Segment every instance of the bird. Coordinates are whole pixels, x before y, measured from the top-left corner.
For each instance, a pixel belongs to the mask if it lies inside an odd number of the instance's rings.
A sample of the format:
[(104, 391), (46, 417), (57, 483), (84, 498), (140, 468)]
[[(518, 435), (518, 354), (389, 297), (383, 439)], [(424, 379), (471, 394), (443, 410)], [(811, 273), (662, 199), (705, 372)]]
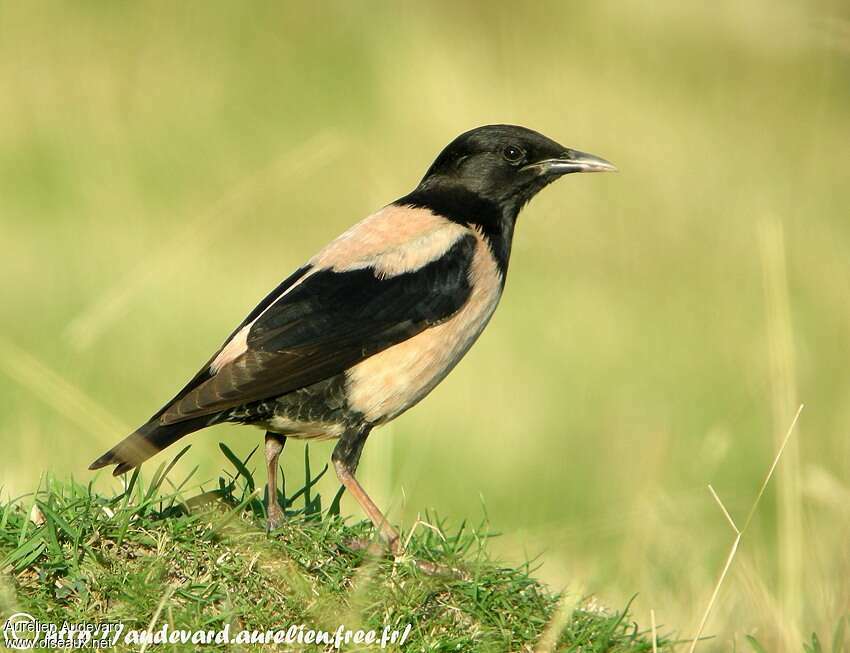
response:
[(615, 166), (603, 158), (563, 146), (540, 133), (521, 126), (500, 124), (477, 127), (458, 136), (442, 150), (414, 190), (353, 225), (280, 283), (244, 319), (190, 381), (148, 421), (89, 465), (92, 470), (115, 464), (114, 475), (121, 475), (190, 433), (221, 423), (252, 425), (265, 430), (264, 449), (267, 472), (267, 527), (274, 531), (285, 517), (277, 498), (278, 461), (287, 439), (336, 439), (331, 458), (339, 482), (359, 504), (387, 549), (396, 554), (400, 549), (399, 534), (362, 487), (355, 475), (364, 445), (372, 430), (393, 420), (426, 397), (461, 360), (485, 328), (503, 295), (517, 217), (525, 205), (546, 186), (567, 174), (617, 171)]

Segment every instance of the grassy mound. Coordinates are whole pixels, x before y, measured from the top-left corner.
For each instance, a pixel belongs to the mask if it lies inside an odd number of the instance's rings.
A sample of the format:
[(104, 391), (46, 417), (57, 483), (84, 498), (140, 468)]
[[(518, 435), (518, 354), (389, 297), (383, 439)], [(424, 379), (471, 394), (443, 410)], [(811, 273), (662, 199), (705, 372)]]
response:
[[(335, 633), (341, 625), (350, 630), (375, 631), (378, 643), (343, 643), (342, 650), (377, 649), (386, 627), (405, 639), (389, 645), (389, 650), (432, 651), (530, 651), (548, 640), (545, 650), (624, 653), (653, 650), (650, 635), (628, 620), (627, 611), (612, 612), (553, 593), (531, 577), (529, 568), (504, 568), (488, 557), (486, 523), (475, 529), (462, 526), (450, 533), (436, 518), (405, 533), (405, 555), (395, 560), (371, 555), (349, 546), (354, 539), (372, 537), (372, 527), (364, 522), (348, 525), (339, 516), (339, 494), (325, 509), (312, 487), (325, 471), (313, 478), (307, 463), (304, 485), (290, 496), (280, 493), (290, 519), (271, 535), (263, 530), (263, 498), (246, 464), (221, 445), (235, 472), (222, 478), (214, 490), (186, 490), (190, 477), (175, 486), (167, 477), (174, 463), (159, 470), (146, 486), (136, 471), (121, 494), (107, 498), (73, 482), (45, 481), (37, 493), (0, 505), (0, 566), (6, 585), (1, 604), (3, 620), (14, 611), (26, 612), (42, 623), (123, 623), (126, 630), (159, 632), (162, 628), (227, 632), (234, 638), (241, 631), (288, 631), (296, 638), (299, 626)], [(431, 576), (421, 573), (412, 560), (433, 560), (461, 571), (455, 576)], [(332, 644), (310, 644), (296, 640), (278, 644), (278, 650), (334, 650)], [(139, 640), (116, 639), (118, 650), (140, 650)], [(169, 650), (195, 650), (193, 643), (174, 643), (161, 648)], [(670, 644), (658, 641), (659, 650)]]

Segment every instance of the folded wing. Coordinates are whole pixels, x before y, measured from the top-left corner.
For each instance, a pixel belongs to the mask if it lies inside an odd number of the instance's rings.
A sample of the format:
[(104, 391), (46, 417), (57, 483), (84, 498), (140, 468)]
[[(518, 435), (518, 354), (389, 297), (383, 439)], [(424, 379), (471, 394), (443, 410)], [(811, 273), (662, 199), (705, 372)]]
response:
[(475, 236), (468, 234), (459, 238), (442, 254), (417, 269), (385, 276), (380, 269), (370, 266), (342, 271), (331, 269), (312, 270), (275, 301), (265, 307), (252, 323), (245, 326), (244, 342), (231, 351), (232, 356), (211, 374), (203, 370), (196, 379), (201, 383), (176, 399), (159, 415), (160, 423), (166, 425), (217, 413), (241, 405), (282, 395), (338, 374), (366, 358), (410, 338), (450, 317), (464, 305), (471, 293), (469, 273), (476, 245)]

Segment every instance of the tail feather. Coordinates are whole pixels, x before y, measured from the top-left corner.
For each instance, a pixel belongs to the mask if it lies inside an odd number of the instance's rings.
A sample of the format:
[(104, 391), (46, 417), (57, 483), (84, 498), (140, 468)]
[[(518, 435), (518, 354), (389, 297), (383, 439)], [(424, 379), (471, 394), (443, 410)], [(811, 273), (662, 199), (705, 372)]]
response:
[(95, 470), (112, 464), (117, 465), (112, 474), (118, 476), (136, 467), (146, 460), (184, 436), (207, 426), (216, 419), (205, 416), (163, 426), (156, 415), (155, 417), (128, 436), (88, 466), (90, 470)]

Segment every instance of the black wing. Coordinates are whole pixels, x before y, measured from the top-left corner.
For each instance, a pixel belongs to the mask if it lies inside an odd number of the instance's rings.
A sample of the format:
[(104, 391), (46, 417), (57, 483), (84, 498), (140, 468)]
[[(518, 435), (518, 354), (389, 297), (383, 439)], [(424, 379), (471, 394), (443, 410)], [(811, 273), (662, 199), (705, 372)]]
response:
[(415, 271), (381, 279), (371, 267), (342, 272), (322, 270), (310, 274), (284, 296), (267, 307), (250, 329), (245, 352), (204, 381), (204, 370), (195, 378), (201, 383), (182, 394), (161, 413), (160, 423), (170, 424), (218, 412), (248, 403), (285, 394), (338, 374), (359, 362), (393, 345), (408, 339), (451, 316), (464, 305), (471, 291), (469, 273), (476, 246), (476, 237), (469, 235), (457, 241), (444, 255)]

